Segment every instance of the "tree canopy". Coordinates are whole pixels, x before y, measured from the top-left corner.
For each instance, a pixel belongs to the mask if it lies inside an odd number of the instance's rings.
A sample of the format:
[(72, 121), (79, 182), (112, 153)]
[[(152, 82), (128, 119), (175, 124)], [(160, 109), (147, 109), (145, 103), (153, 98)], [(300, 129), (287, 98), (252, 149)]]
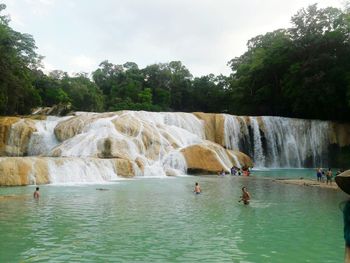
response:
[(35, 41), (32, 36), (15, 31), (9, 25), (9, 17), (1, 15), (6, 6), (0, 3), (0, 115), (28, 114), (33, 107), (71, 103), (73, 110), (93, 111), (141, 110), (158, 111), (198, 111), (247, 115), (266, 115), (350, 121), (350, 21), (349, 8), (342, 10), (333, 7), (318, 8), (316, 4), (300, 10), (291, 18), (291, 27), (256, 36), (248, 41), (246, 53), (227, 62), (233, 72), (228, 76), (209, 74), (205, 76), (194, 77), (181, 61), (154, 64), (141, 68), (135, 62), (127, 62), (123, 64), (114, 64), (107, 60), (101, 62), (98, 68), (91, 73), (80, 73), (72, 76), (63, 71), (56, 70), (46, 74), (42, 72), (40, 62), (42, 57), (36, 53)]
[(293, 117), (327, 119), (349, 120), (350, 92), (350, 18), (349, 14), (335, 8), (318, 9), (316, 4), (301, 10), (291, 18), (292, 27), (288, 29), (282, 29), (252, 38), (248, 43), (248, 51), (241, 56), (233, 59), (229, 63), (233, 71), (230, 78), (231, 84), (232, 100), (235, 105), (243, 106), (233, 110), (239, 110), (243, 114), (266, 115), (277, 115)]

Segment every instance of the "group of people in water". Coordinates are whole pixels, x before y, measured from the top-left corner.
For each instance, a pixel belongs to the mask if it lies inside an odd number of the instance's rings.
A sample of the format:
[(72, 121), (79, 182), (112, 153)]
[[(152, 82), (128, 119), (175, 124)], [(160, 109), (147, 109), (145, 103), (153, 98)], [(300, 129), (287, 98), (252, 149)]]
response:
[[(240, 176), (248, 176), (250, 175), (250, 171), (248, 167), (243, 167), (241, 168), (234, 166), (230, 169), (230, 173), (231, 175)], [(226, 175), (226, 173), (224, 169), (222, 169), (218, 174), (218, 176), (222, 176)]]
[[(331, 168), (327, 168), (329, 169), (325, 171), (321, 168), (317, 168), (316, 171), (317, 181), (322, 182), (326, 182), (326, 184), (332, 184), (333, 177), (333, 173)], [(343, 172), (343, 170), (339, 170), (336, 172), (336, 176), (337, 175)]]
[[(250, 201), (251, 197), (249, 191), (248, 193), (247, 187), (243, 186), (242, 189), (242, 194), (240, 198), (242, 198), (237, 202), (243, 202), (243, 204), (248, 205)], [(202, 193), (202, 190), (197, 181), (194, 186), (194, 190), (193, 191), (196, 195)], [(240, 168), (238, 168), (234, 166), (234, 167), (231, 168), (231, 175), (241, 175), (240, 170)], [(245, 176), (249, 176), (250, 173), (248, 168), (243, 170), (243, 175)], [(225, 175), (225, 172), (223, 168), (220, 173), (219, 171), (219, 175)], [(246, 173), (246, 174), (244, 173), (245, 171)]]

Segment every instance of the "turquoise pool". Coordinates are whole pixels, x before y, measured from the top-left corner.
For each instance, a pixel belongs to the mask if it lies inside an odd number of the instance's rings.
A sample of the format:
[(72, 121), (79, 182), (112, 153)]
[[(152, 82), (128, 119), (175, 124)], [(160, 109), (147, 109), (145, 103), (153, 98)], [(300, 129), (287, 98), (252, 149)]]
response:
[[(277, 183), (265, 178), (288, 177), (294, 178), (305, 177), (308, 173), (312, 178), (314, 171), (307, 169), (274, 170), (254, 171), (252, 177), (212, 176), (124, 180), (104, 185), (88, 185), (60, 186), (46, 185), (40, 186), (41, 198), (37, 201), (32, 198), (34, 186), (22, 187), (0, 188), (0, 196), (11, 196), (0, 200), (0, 262), (199, 262), (342, 262), (344, 246), (342, 234), (343, 221), (340, 205), (348, 197), (340, 191)], [(253, 197), (251, 204), (246, 206), (238, 202), (242, 186), (246, 186)], [(204, 192), (199, 195), (193, 195), (194, 182), (199, 182)]]

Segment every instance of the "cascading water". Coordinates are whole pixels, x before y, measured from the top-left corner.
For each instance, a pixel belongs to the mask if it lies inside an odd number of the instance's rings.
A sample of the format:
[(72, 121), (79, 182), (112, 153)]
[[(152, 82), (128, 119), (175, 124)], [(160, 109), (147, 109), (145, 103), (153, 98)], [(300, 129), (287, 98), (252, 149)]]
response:
[[(186, 174), (187, 168), (186, 160), (180, 150), (191, 145), (203, 143), (205, 139), (204, 124), (195, 115), (187, 113), (163, 113), (126, 111), (114, 114), (113, 113), (101, 115), (89, 113), (77, 113), (77, 116), (82, 118), (80, 124), (78, 133), (70, 135), (63, 142), (59, 143), (54, 136), (54, 129), (57, 123), (66, 119), (60, 118), (53, 118), (42, 121), (36, 123), (37, 132), (33, 133), (30, 143), (30, 154), (57, 157), (66, 157), (58, 163), (54, 160), (50, 161), (49, 169), (50, 181), (57, 184), (82, 182), (86, 183), (107, 181), (118, 177), (116, 169), (113, 169), (113, 162), (102, 158), (120, 158), (137, 162), (138, 164), (132, 163), (134, 175), (149, 177), (164, 177), (168, 175), (181, 175)], [(106, 144), (110, 144), (109, 151), (106, 150)], [(143, 168), (143, 172), (138, 167), (139, 163)], [(225, 168), (229, 166), (225, 160)], [(227, 158), (223, 153), (221, 158)]]
[(48, 162), (48, 168), (50, 183), (54, 184), (58, 184), (95, 183), (104, 183), (107, 181), (117, 180), (118, 178), (115, 165), (112, 160), (105, 159), (79, 158), (66, 158), (58, 161), (54, 159), (50, 159)]
[(240, 124), (236, 117), (234, 116), (229, 115), (225, 114), (225, 121), (224, 126), (225, 134), (225, 143), (228, 148), (234, 150), (238, 150), (239, 148), (239, 142), (242, 136), (241, 135), (241, 129)]
[(32, 156), (39, 155), (43, 154), (44, 155), (49, 153), (49, 151), (59, 144), (54, 133), (54, 129), (59, 121), (63, 121), (72, 117), (60, 117), (48, 116), (46, 120), (39, 120), (35, 122), (35, 126), (37, 131), (32, 134), (28, 147), (28, 156)]
[[(49, 175), (51, 183), (97, 183), (117, 179), (121, 175), (126, 177), (133, 176), (161, 177), (186, 174), (187, 169), (198, 171), (213, 171), (224, 169), (228, 171), (232, 165), (239, 167), (249, 164), (249, 159), (236, 150), (253, 157), (255, 167), (296, 167), (325, 166), (329, 147), (337, 138), (333, 125), (324, 121), (292, 119), (277, 117), (255, 117), (224, 115), (204, 115), (203, 121), (191, 113), (166, 113), (122, 111), (106, 113), (87, 113), (81, 112), (69, 117), (49, 117), (45, 120), (21, 119), (5, 129), (7, 138), (0, 150), (1, 156), (41, 156), (39, 157), (29, 157), (25, 160), (13, 159), (10, 168), (17, 164), (21, 172), (29, 171), (29, 181), (41, 180), (41, 183), (45, 181), (44, 174)], [(343, 145), (350, 145), (343, 132), (340, 137)], [(212, 141), (206, 140), (206, 134)], [(222, 116), (225, 121), (222, 127)], [(213, 142), (218, 140), (221, 145)]]
[(261, 137), (259, 125), (255, 117), (250, 117), (250, 121), (253, 132), (254, 149), (254, 153), (253, 158), (257, 167), (261, 167), (265, 166), (265, 157), (263, 151)]
[[(253, 158), (255, 167), (306, 167), (327, 166), (326, 158), (329, 144), (330, 144), (329, 132), (331, 128), (329, 122), (314, 120), (306, 120), (277, 117), (270, 117), (266, 116), (260, 117), (249, 117), (249, 125), (243, 117), (227, 115), (225, 115), (225, 145), (230, 149), (237, 149), (251, 155)], [(260, 123), (257, 119), (260, 118)]]

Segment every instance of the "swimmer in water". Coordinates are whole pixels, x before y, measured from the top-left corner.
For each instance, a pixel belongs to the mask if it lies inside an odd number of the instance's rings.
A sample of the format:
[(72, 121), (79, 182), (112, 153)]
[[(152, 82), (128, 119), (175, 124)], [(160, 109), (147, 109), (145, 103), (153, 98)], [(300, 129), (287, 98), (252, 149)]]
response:
[(194, 193), (196, 194), (200, 194), (201, 193), (201, 189), (197, 181), (195, 184)]
[(249, 204), (251, 197), (249, 192), (248, 192), (246, 187), (243, 187), (242, 189), (242, 193), (241, 200), (239, 202), (243, 201), (244, 204), (247, 205)]
[(39, 187), (36, 187), (36, 191), (34, 192), (33, 196), (35, 199), (39, 199), (40, 195), (39, 191)]

